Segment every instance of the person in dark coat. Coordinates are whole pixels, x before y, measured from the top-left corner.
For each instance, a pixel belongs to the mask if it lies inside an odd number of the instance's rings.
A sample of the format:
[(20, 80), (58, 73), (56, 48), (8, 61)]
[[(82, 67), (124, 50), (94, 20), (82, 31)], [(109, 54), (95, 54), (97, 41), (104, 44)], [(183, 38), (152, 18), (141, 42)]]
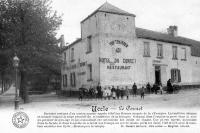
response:
[(155, 94), (157, 94), (159, 89), (159, 85), (157, 84), (155, 84)]
[(81, 100), (82, 102), (83, 96), (83, 88), (79, 88), (79, 100)]
[(123, 86), (120, 90), (121, 98), (122, 100), (124, 96), (124, 89)]
[(111, 91), (113, 99), (116, 99), (116, 90), (113, 85)]
[(117, 86), (116, 93), (117, 99), (119, 99), (120, 95), (120, 91), (119, 86)]
[(100, 84), (98, 84), (97, 89), (97, 98), (103, 99), (102, 98), (102, 92)]
[(149, 81), (146, 86), (147, 90), (149, 93), (150, 95), (151, 91), (151, 87)]
[(137, 94), (137, 86), (135, 82), (132, 87), (133, 92), (133, 96), (136, 96)]
[(171, 83), (171, 79), (170, 78), (167, 82), (167, 91), (168, 93), (172, 93), (173, 92), (173, 88)]
[(143, 86), (142, 85), (141, 92), (141, 99), (144, 99), (144, 91), (145, 91)]
[(153, 88), (153, 93), (157, 94), (158, 90), (159, 89), (158, 84), (154, 83)]

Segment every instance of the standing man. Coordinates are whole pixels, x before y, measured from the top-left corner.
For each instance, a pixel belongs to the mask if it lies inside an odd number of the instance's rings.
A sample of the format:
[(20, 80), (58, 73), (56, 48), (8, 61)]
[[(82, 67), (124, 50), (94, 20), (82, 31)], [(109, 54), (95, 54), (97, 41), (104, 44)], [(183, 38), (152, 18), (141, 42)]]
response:
[(136, 96), (137, 94), (137, 86), (135, 82), (132, 87), (133, 92), (133, 96)]
[(151, 87), (149, 81), (146, 86), (147, 90), (149, 93), (150, 95), (151, 91)]
[(111, 91), (113, 99), (116, 99), (116, 90), (113, 85)]
[(141, 99), (144, 99), (144, 87), (142, 85), (141, 92)]
[(101, 99), (102, 99), (102, 92), (101, 88), (100, 83), (98, 83), (97, 90), (97, 97)]
[(117, 86), (116, 93), (117, 99), (119, 100), (120, 95), (120, 91), (119, 86)]
[(124, 89), (123, 86), (120, 90), (121, 98), (122, 100), (124, 96)]
[(173, 92), (172, 83), (171, 85), (171, 80), (170, 78), (167, 82), (167, 91), (168, 93), (172, 93)]

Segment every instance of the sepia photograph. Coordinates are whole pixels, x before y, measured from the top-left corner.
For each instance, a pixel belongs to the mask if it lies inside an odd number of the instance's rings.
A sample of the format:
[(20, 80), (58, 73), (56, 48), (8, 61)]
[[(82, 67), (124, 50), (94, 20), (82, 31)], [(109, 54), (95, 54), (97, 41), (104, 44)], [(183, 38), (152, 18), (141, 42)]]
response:
[(135, 132), (139, 133), (148, 132), (169, 132), (198, 133), (200, 129), (200, 36), (200, 1), (196, 0), (116, 0), (0, 0), (0, 118), (0, 123), (3, 127), (2, 131), (7, 132), (81, 132)]

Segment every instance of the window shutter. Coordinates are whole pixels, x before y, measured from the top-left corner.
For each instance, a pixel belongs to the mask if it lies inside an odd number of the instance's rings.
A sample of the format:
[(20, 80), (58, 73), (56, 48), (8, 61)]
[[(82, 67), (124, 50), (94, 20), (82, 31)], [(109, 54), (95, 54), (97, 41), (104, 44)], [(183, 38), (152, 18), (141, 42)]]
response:
[(70, 82), (71, 86), (73, 86), (72, 79), (72, 73), (70, 73)]
[(173, 74), (173, 69), (171, 69), (171, 81), (172, 83), (174, 78), (172, 77), (174, 77)]
[(181, 77), (180, 70), (178, 70), (178, 82), (181, 82)]
[(74, 74), (74, 86), (76, 86), (76, 80), (75, 71)]
[(64, 75), (62, 77), (63, 86), (65, 86), (65, 82)]
[(65, 75), (65, 85), (67, 88), (67, 75)]

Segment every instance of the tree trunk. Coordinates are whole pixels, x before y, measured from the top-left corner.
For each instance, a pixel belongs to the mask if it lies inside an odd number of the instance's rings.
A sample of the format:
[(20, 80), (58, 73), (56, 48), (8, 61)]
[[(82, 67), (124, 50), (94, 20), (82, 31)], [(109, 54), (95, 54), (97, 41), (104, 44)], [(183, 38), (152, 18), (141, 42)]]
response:
[(1, 75), (1, 80), (2, 90), (2, 94), (4, 91), (4, 72), (2, 70)]
[(29, 101), (28, 89), (27, 82), (27, 73), (25, 71), (21, 71), (21, 78), (20, 91), (20, 95), (21, 97), (24, 101), (24, 103), (28, 103)]

